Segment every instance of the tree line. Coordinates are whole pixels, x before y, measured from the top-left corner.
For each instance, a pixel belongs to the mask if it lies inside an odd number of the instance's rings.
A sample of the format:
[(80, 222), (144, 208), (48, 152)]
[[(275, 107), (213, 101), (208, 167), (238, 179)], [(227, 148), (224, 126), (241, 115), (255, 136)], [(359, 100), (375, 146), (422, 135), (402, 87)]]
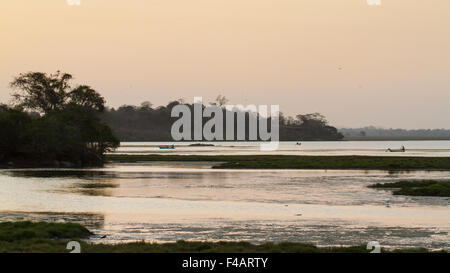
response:
[[(171, 117), (172, 108), (180, 104), (185, 104), (193, 111), (194, 105), (185, 103), (182, 99), (170, 102), (165, 106), (154, 107), (150, 102), (144, 102), (139, 106), (126, 105), (116, 108), (107, 108), (101, 115), (103, 120), (110, 126), (121, 141), (173, 141), (171, 134), (171, 127), (177, 118)], [(310, 114), (301, 114), (293, 117), (280, 114), (279, 121), (280, 141), (328, 141), (343, 140), (343, 135), (334, 127), (329, 125), (325, 117), (317, 112)], [(218, 96), (217, 101), (210, 103), (222, 107), (223, 115), (225, 117), (228, 110), (223, 107), (227, 100), (222, 96)], [(245, 113), (246, 135), (246, 139), (248, 139), (249, 129), (249, 116), (257, 114), (250, 112)], [(210, 118), (203, 118), (204, 125)], [(226, 121), (222, 132), (226, 133)], [(270, 125), (270, 117), (266, 122)], [(235, 134), (238, 130), (234, 130)]]
[[(171, 117), (172, 108), (180, 104), (184, 104), (193, 109), (193, 104), (186, 104), (181, 100), (171, 102), (165, 106), (153, 107), (151, 103), (145, 102), (138, 106), (125, 105), (116, 109), (105, 107), (105, 100), (99, 93), (89, 86), (85, 85), (72, 86), (72, 75), (59, 72), (52, 74), (37, 72), (32, 72), (21, 74), (14, 78), (10, 85), (13, 91), (13, 101), (8, 105), (0, 103), (0, 165), (11, 165), (68, 166), (79, 166), (102, 165), (105, 153), (118, 147), (121, 141), (173, 141), (171, 134), (171, 127), (176, 118)], [(280, 140), (294, 141), (311, 140), (340, 140), (344, 137), (334, 127), (330, 126), (324, 116), (316, 113), (291, 117), (280, 114)], [(225, 97), (219, 96), (214, 104), (218, 105), (225, 114), (227, 110), (223, 106), (227, 101)], [(250, 112), (245, 115), (247, 127), (249, 116), (255, 114)], [(204, 118), (203, 123), (207, 122), (209, 118)], [(267, 121), (270, 125), (270, 116)]]
[(363, 140), (367, 139), (372, 140), (407, 140), (450, 140), (450, 130), (446, 129), (413, 129), (409, 130), (405, 129), (383, 128), (372, 126), (368, 126), (361, 128), (343, 128), (339, 129), (346, 139)]

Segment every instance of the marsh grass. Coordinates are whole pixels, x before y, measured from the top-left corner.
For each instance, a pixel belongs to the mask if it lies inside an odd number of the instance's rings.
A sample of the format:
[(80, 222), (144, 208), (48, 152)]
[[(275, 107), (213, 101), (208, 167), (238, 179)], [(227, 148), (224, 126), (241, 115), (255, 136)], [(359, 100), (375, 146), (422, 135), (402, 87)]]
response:
[(133, 163), (151, 161), (170, 161), (191, 162), (195, 161), (212, 162), (218, 162), (213, 168), (220, 169), (354, 169), (377, 170), (450, 170), (450, 157), (394, 157), (386, 156), (382, 157), (376, 156), (299, 156), (277, 155), (263, 155), (259, 156), (255, 155), (218, 156), (182, 155), (107, 155), (106, 160), (115, 162)]
[(5, 222), (0, 224), (0, 242), (13, 242), (34, 239), (38, 239), (42, 240), (49, 239), (53, 240), (60, 239), (83, 238), (89, 237), (92, 233), (86, 228), (81, 225), (73, 223), (53, 223), (41, 222), (37, 223), (27, 222)]
[(369, 186), (370, 188), (383, 189), (389, 189), (393, 190), (394, 195), (420, 196), (429, 196), (446, 197), (450, 197), (450, 181), (421, 180), (415, 180), (411, 181), (402, 181), (390, 183), (379, 183)]
[(101, 182), (98, 182), (94, 183), (81, 183), (76, 185), (79, 187), (85, 189), (102, 189), (115, 188), (119, 187), (119, 185), (114, 183), (107, 183)]

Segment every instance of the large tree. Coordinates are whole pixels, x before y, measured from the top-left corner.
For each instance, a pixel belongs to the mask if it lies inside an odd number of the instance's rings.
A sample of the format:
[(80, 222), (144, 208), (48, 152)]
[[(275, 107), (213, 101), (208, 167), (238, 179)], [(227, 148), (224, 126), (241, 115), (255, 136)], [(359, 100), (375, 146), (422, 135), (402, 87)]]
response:
[(13, 94), (15, 104), (26, 109), (32, 110), (47, 114), (53, 111), (61, 110), (65, 108), (69, 105), (77, 105), (97, 111), (103, 111), (105, 107), (105, 100), (101, 95), (89, 86), (85, 85), (80, 85), (73, 87), (69, 82), (74, 78), (69, 74), (58, 71), (54, 74), (48, 74), (40, 72), (30, 72), (21, 74), (12, 81), (10, 85), (15, 91)]
[[(73, 77), (69, 74), (58, 72), (54, 74), (49, 74), (38, 72), (32, 72), (21, 74), (12, 81), (11, 86), (15, 89), (14, 98), (15, 107), (0, 106), (0, 158), (0, 162), (25, 162), (25, 164), (48, 164), (48, 162), (69, 162), (76, 166), (101, 164), (105, 153), (117, 147), (119, 142), (108, 125), (100, 119), (99, 114), (104, 111), (105, 100), (98, 92), (86, 85), (71, 86), (70, 81)], [(32, 116), (25, 110), (40, 112)]]

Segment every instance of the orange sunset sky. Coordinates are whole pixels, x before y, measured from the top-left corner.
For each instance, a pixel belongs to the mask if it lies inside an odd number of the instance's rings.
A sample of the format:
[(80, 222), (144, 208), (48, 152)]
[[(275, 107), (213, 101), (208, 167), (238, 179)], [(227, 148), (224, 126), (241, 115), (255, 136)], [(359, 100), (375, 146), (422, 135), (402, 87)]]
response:
[(59, 70), (73, 74), (77, 82), (91, 85), (104, 95), (109, 105), (136, 104), (147, 101), (160, 105), (179, 98), (192, 101), (194, 96), (204, 96), (204, 102), (212, 101), (219, 94), (225, 95), (232, 104), (279, 104), (282, 112), (291, 115), (299, 113), (320, 112), (335, 126), (357, 127), (368, 125), (409, 128), (450, 128), (450, 0), (382, 0), (381, 6), (369, 6), (365, 0), (124, 0), (81, 0), (81, 6), (69, 6), (65, 0), (0, 0), (0, 102), (8, 102), (10, 98), (9, 82), (20, 72), (34, 71), (53, 72)]

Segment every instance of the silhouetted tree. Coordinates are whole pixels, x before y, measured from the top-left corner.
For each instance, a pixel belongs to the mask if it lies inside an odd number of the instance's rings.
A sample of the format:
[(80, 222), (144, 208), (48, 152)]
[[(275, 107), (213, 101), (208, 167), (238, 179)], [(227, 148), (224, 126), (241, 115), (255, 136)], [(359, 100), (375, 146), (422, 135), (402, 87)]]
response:
[[(110, 127), (98, 115), (105, 110), (105, 99), (90, 86), (82, 85), (72, 88), (68, 82), (73, 78), (70, 74), (58, 72), (48, 75), (44, 73), (36, 72), (21, 74), (10, 84), (17, 92), (13, 94), (16, 107), (9, 107), (4, 105), (0, 107), (0, 125), (2, 129), (0, 135), (0, 162), (4, 162), (9, 160), (30, 163), (49, 164), (49, 162), (68, 162), (73, 165), (97, 165), (102, 164), (105, 153), (119, 146), (119, 141), (114, 135)], [(25, 112), (24, 109), (40, 112), (38, 114)]]
[(16, 91), (13, 95), (15, 104), (30, 110), (34, 110), (46, 114), (52, 111), (60, 110), (64, 109), (67, 105), (77, 105), (97, 111), (103, 111), (105, 107), (105, 101), (103, 97), (90, 87), (86, 85), (82, 85), (72, 88), (70, 82), (72, 75), (58, 71), (56, 74), (49, 74), (38, 72), (30, 72), (21, 74), (12, 81), (9, 85)]
[[(172, 141), (171, 132), (171, 126), (176, 119), (171, 118), (171, 111), (173, 107), (180, 104), (180, 100), (173, 101), (164, 106), (153, 108), (147, 104), (143, 104), (139, 107), (126, 105), (122, 106), (117, 109), (107, 109), (102, 115), (102, 119), (110, 126), (121, 141)], [(285, 141), (314, 140), (341, 140), (344, 136), (339, 133), (335, 127), (329, 126), (325, 117), (318, 113), (298, 115), (294, 118), (280, 114), (280, 140)], [(227, 100), (220, 95), (217, 102), (210, 104), (220, 105), (226, 103)], [(249, 112), (246, 115), (246, 124), (248, 125)], [(192, 111), (194, 105), (186, 104)], [(224, 117), (226, 117), (226, 111), (223, 107)], [(209, 120), (204, 117), (203, 122), (205, 123)], [(248, 127), (245, 134), (248, 138)], [(256, 115), (255, 112), (250, 114)]]

